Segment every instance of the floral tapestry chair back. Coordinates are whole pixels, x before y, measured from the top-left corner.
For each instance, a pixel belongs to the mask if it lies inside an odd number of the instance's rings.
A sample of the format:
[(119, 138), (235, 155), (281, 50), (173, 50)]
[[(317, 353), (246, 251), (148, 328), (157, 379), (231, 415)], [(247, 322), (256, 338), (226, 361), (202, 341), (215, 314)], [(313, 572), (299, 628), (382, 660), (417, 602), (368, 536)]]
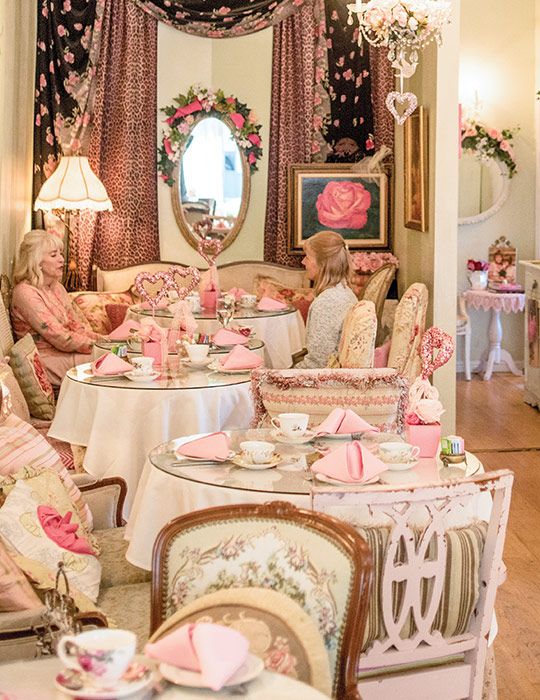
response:
[(353, 528), (330, 517), (295, 508), (292, 504), (277, 501), (263, 505), (238, 505), (205, 509), (175, 519), (160, 532), (153, 549), (152, 613), (151, 628), (154, 632), (164, 621), (204, 596), (228, 589), (268, 589), (286, 596), (296, 603), (314, 622), (327, 651), (333, 697), (357, 699), (356, 672), (364, 629), (371, 576), (371, 553), (363, 540)]
[(421, 374), (421, 363), (419, 354), (420, 342), (425, 329), (426, 316), (428, 303), (428, 289), (423, 283), (414, 283), (405, 292), (396, 309), (388, 361), (388, 367), (394, 368), (411, 383)]
[(385, 301), (391, 284), (395, 277), (397, 268), (394, 264), (389, 263), (382, 266), (371, 275), (364, 288), (361, 296), (361, 300), (372, 301), (375, 306), (377, 321), (377, 328), (381, 329), (377, 336), (376, 343), (377, 346), (381, 344), (383, 340), (381, 335), (382, 331), (382, 318)]
[(354, 368), (373, 368), (376, 335), (377, 331), (377, 318), (374, 304), (370, 301), (361, 301), (355, 304), (347, 314), (344, 321), (337, 356), (330, 357), (328, 367)]
[[(349, 487), (340, 491), (321, 486), (312, 486), (312, 509), (344, 520), (355, 527), (372, 549), (374, 564), (374, 575), (359, 667), (359, 692), (364, 700), (395, 697), (410, 700), (418, 698), (418, 687), (423, 686), (423, 697), (468, 698), (479, 700), (482, 696), (488, 641), (497, 590), (505, 575), (502, 558), (513, 479), (512, 472), (506, 470), (425, 486), (375, 486), (355, 491)], [(441, 694), (443, 688), (452, 688), (451, 694)]]
[(335, 408), (350, 408), (371, 424), (383, 430), (401, 433), (404, 427), (404, 414), (408, 399), (408, 382), (393, 369), (383, 368), (375, 369), (361, 368), (357, 369), (299, 369), (279, 370), (259, 369), (252, 371), (251, 388), (255, 406), (255, 416), (252, 427), (267, 427), (271, 419), (281, 413), (297, 412), (310, 414), (310, 427), (317, 425)]

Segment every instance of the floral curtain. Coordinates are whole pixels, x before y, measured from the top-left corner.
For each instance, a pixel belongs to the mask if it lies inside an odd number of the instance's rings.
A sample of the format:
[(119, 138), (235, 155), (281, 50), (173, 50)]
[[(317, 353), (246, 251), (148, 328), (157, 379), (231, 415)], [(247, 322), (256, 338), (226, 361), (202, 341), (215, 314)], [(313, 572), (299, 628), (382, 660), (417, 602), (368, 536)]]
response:
[(63, 154), (77, 154), (85, 151), (88, 143), (93, 99), (95, 88), (93, 80), (100, 52), (102, 18), (105, 0), (38, 0), (34, 134), (34, 199), (36, 198), (43, 183), (55, 169), (59, 157)]
[(91, 166), (104, 184), (114, 207), (113, 212), (81, 212), (79, 231), (79, 266), (83, 282), (88, 285), (92, 262), (105, 269), (112, 269), (159, 259), (159, 244), (157, 210), (157, 136), (156, 132), (157, 106), (157, 23), (129, 0), (115, 0), (106, 3), (103, 19), (102, 54), (96, 77), (96, 89), (93, 126), (88, 153)]
[(314, 160), (324, 161), (329, 149), (324, 137), (326, 129), (326, 116), (330, 110), (328, 94), (325, 88), (327, 77), (327, 56), (325, 44), (325, 33), (324, 0), (316, 0), (313, 7), (307, 6), (274, 28), (272, 75), (272, 99), (270, 129), (269, 162), (264, 252), (265, 260), (296, 266), (300, 265), (300, 257), (288, 255), (288, 195), (287, 191), (288, 165), (294, 163), (308, 163)]
[(314, 0), (230, 0), (225, 4), (204, 0), (132, 0), (139, 7), (156, 19), (188, 33), (211, 38), (230, 38), (252, 33), (266, 28), (282, 21), (305, 4), (310, 4)]

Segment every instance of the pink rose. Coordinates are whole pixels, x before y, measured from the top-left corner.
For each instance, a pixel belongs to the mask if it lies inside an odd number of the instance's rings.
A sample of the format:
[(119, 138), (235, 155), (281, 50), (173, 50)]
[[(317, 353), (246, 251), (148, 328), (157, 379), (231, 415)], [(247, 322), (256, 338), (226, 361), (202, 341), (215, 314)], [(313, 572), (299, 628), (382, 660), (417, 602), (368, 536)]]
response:
[(174, 152), (171, 145), (170, 139), (166, 138), (163, 140), (163, 144), (166, 152), (169, 157), (170, 157), (174, 156)]
[(253, 145), (258, 146), (261, 144), (261, 140), (258, 134), (248, 134), (248, 139)]
[(361, 183), (346, 180), (329, 182), (317, 199), (316, 206), (320, 223), (331, 228), (342, 228), (361, 229), (367, 224), (367, 213), (371, 203), (371, 194)]
[(236, 112), (230, 114), (230, 117), (234, 124), (235, 124), (236, 128), (240, 130), (244, 125), (245, 121), (244, 117), (240, 114)]
[(497, 140), (501, 140), (502, 136), (502, 134), (497, 129), (491, 128), (487, 130), (487, 132), (490, 138)]
[(256, 160), (256, 156), (252, 153), (251, 152), (248, 156), (248, 163), (251, 165), (255, 164), (257, 159)]
[(374, 141), (370, 138), (368, 138), (365, 143), (366, 150), (370, 150), (374, 149), (375, 146)]

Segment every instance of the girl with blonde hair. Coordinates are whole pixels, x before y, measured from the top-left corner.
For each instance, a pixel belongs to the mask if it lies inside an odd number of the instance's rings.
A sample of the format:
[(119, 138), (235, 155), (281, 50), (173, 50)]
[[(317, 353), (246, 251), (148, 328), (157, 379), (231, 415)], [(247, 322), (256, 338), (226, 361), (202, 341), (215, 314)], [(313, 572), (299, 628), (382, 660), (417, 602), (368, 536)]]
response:
[(32, 335), (52, 384), (58, 386), (68, 369), (89, 360), (93, 342), (103, 337), (93, 331), (90, 325), (61, 283), (64, 262), (62, 241), (56, 236), (43, 230), (32, 230), (23, 237), (14, 271), (14, 284), (11, 309), (12, 326), (16, 337), (21, 338), (28, 333)]
[(314, 283), (315, 298), (310, 307), (307, 320), (306, 339), (307, 353), (301, 362), (295, 367), (306, 368), (317, 368), (326, 367), (330, 356), (337, 351), (344, 319), (350, 308), (357, 302), (357, 298), (351, 288), (352, 264), (346, 242), (340, 234), (332, 231), (321, 231), (306, 240), (304, 247), (305, 256), (302, 261), (308, 276)]

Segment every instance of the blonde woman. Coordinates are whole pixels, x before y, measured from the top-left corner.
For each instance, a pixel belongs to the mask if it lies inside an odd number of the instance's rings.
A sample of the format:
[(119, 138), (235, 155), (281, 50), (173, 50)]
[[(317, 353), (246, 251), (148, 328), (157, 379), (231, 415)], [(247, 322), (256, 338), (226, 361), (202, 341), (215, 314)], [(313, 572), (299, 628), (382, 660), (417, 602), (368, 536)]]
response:
[(309, 309), (307, 321), (306, 339), (307, 355), (295, 366), (299, 368), (326, 368), (330, 355), (337, 352), (344, 318), (351, 307), (358, 301), (350, 286), (352, 267), (350, 255), (345, 241), (340, 234), (330, 231), (321, 231), (307, 240), (304, 245), (305, 256), (302, 261), (308, 276), (314, 283), (315, 298)]
[(93, 342), (102, 337), (93, 331), (83, 314), (72, 301), (61, 282), (63, 267), (62, 241), (54, 235), (42, 230), (33, 230), (26, 234), (20, 246), (18, 258), (14, 271), (14, 285), (11, 309), (12, 326), (16, 337), (20, 338), (29, 332), (33, 337), (52, 384), (58, 386), (67, 370), (77, 364), (89, 361)]

